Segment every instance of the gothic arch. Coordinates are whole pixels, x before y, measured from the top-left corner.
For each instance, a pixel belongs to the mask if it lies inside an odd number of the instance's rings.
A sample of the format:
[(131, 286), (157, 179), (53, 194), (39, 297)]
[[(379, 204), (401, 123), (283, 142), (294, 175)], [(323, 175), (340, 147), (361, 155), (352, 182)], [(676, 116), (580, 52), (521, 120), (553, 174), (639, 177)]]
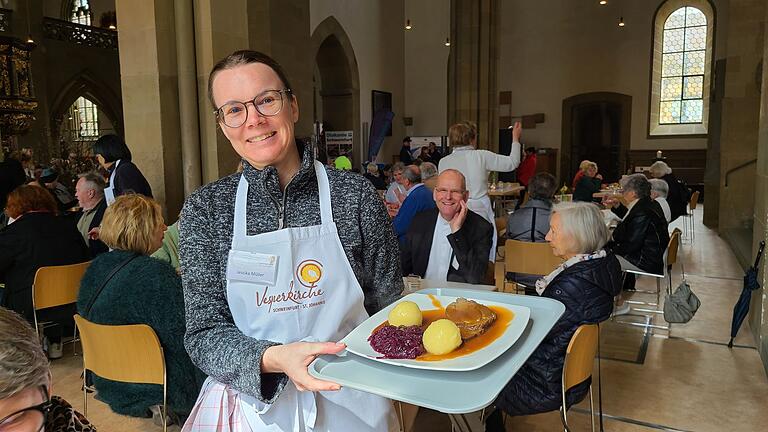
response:
[[(326, 92), (321, 91), (321, 96), (332, 98), (349, 98), (351, 104), (350, 108), (351, 126), (353, 133), (353, 156), (355, 164), (359, 164), (366, 155), (362, 146), (360, 110), (360, 89), (358, 63), (350, 39), (341, 25), (335, 18), (331, 16), (322, 21), (316, 28), (311, 37), (311, 52), (314, 63), (318, 68), (323, 82), (333, 81), (334, 88), (330, 91)], [(330, 50), (333, 55), (319, 58), (322, 53), (326, 53)], [(337, 73), (341, 70), (341, 74)]]
[(65, 85), (52, 102), (49, 119), (53, 139), (56, 144), (59, 140), (59, 125), (71, 105), (81, 96), (85, 97), (95, 103), (107, 117), (118, 134), (122, 134), (122, 120), (123, 116), (121, 100), (110, 88), (91, 76), (87, 71), (83, 71)]

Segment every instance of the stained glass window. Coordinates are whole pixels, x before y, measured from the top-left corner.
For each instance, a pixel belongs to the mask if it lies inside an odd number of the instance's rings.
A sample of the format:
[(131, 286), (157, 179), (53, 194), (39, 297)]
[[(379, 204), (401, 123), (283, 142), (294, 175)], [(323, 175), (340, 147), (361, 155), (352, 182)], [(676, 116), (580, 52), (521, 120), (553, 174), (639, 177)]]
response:
[(707, 19), (704, 13), (695, 7), (687, 6), (678, 9), (671, 13), (664, 23), (662, 39), (662, 68), (659, 108), (659, 124), (679, 124), (702, 123), (703, 119), (704, 80), (707, 43)]
[(85, 25), (91, 25), (91, 15), (88, 0), (73, 0), (73, 6), (72, 13), (70, 21), (74, 23)]
[(72, 135), (72, 141), (86, 141), (98, 139), (99, 134), (99, 127), (97, 106), (89, 100), (81, 96), (75, 102), (70, 108), (68, 114), (69, 126), (69, 130)]

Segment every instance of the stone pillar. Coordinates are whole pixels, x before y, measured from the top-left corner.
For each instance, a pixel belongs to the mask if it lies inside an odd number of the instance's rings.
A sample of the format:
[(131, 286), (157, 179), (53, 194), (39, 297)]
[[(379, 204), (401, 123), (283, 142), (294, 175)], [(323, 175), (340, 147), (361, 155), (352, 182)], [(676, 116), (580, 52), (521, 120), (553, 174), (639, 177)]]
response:
[(722, 119), (720, 157), (719, 233), (729, 242), (742, 265), (748, 264), (754, 252), (752, 247), (755, 191), (755, 163), (758, 147), (758, 126), (760, 106), (760, 92), (759, 65), (763, 57), (763, 35), (766, 5), (764, 0), (734, 0), (730, 2), (729, 14), (725, 87), (725, 96), (722, 101)]
[(198, 95), (198, 107), (200, 130), (203, 183), (208, 183), (235, 171), (240, 158), (234, 151), (225, 136), (219, 132), (213, 113), (213, 108), (207, 97), (208, 76), (214, 64), (234, 51), (249, 48), (248, 29), (248, 6), (246, 0), (227, 0), (225, 8), (219, 0), (195, 0), (195, 37)]
[[(759, 241), (764, 240), (768, 241), (768, 199), (766, 195), (768, 191), (768, 31), (765, 31), (763, 39), (762, 70), (762, 86), (759, 121), (758, 142), (758, 158), (756, 169), (754, 227), (754, 251)], [(760, 280), (762, 288), (756, 291), (752, 297), (749, 321), (765, 368), (768, 374), (768, 322), (766, 318), (768, 311), (768, 299), (765, 288), (768, 283), (768, 257), (764, 256), (760, 266), (762, 272)], [(764, 28), (768, 27), (768, 6), (764, 15)]]
[(295, 136), (300, 137), (308, 137), (313, 133), (312, 98), (313, 87), (312, 74), (315, 62), (312, 56), (310, 31), (309, 0), (253, 0), (248, 2), (248, 31), (250, 48), (271, 55), (283, 68), (292, 85), (293, 94), (297, 97), (300, 112), (299, 119), (295, 126)]
[(478, 127), (478, 147), (498, 151), (498, 118), (497, 114), (498, 98), (497, 84), (498, 46), (498, 30), (497, 26), (498, 4), (496, 0), (451, 0), (451, 31), (448, 79), (448, 126), (466, 120), (475, 122)]
[(133, 160), (150, 183), (155, 197), (164, 207), (167, 212), (166, 220), (172, 222), (176, 220), (184, 199), (182, 175), (179, 116), (178, 81), (177, 74), (173, 2), (162, 0), (116, 0), (116, 13), (120, 17), (118, 39), (120, 59), (121, 84), (123, 103), (125, 139), (133, 155)]

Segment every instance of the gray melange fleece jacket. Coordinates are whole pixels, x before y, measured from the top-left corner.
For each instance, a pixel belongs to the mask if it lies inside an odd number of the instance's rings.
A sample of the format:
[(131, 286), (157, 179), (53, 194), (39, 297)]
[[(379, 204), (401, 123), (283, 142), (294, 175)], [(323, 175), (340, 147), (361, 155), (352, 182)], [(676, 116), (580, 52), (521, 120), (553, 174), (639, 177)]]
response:
[[(226, 299), (226, 264), (232, 238), (235, 197), (240, 174), (233, 174), (200, 188), (186, 200), (180, 220), (180, 242), (179, 247), (187, 322), (185, 344), (192, 360), (207, 375), (235, 389), (254, 396), (267, 404), (274, 401), (288, 380), (286, 374), (261, 374), (260, 367), (263, 352), (275, 342), (250, 338), (241, 333), (234, 323)], [(328, 169), (333, 214), (344, 250), (364, 293), (366, 310), (373, 313), (393, 302), (403, 290), (398, 244), (385, 208), (371, 183), (358, 174)], [(249, 182), (247, 213), (247, 234), (253, 235), (277, 230), (282, 227), (296, 227), (320, 224), (318, 189), (310, 146), (297, 142), (302, 160), (300, 170), (286, 187), (284, 196), (280, 188), (276, 169), (272, 166), (259, 171), (246, 163), (243, 173)]]

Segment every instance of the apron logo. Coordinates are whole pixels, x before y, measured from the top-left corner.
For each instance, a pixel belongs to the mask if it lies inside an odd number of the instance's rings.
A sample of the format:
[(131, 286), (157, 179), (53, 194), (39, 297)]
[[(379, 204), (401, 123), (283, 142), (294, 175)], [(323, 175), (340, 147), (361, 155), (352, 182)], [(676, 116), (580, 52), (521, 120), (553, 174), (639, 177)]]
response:
[(309, 288), (314, 288), (322, 276), (322, 264), (314, 260), (306, 260), (301, 262), (297, 268), (296, 274), (297, 278), (302, 285)]
[[(301, 309), (307, 309), (325, 304), (325, 299), (317, 299), (310, 303), (305, 302), (316, 297), (322, 297), (324, 293), (322, 289), (318, 288), (317, 284), (322, 277), (322, 264), (314, 260), (305, 260), (298, 265), (296, 269), (296, 278), (301, 286), (307, 288), (305, 291), (300, 288), (294, 290), (295, 287), (293, 279), (289, 282), (289, 291), (274, 295), (270, 295), (268, 286), (264, 286), (263, 293), (255, 293), (257, 306), (268, 305), (268, 312), (284, 312), (295, 311)], [(286, 306), (279, 306), (273, 309), (273, 304), (285, 303), (283, 302), (291, 302)]]

